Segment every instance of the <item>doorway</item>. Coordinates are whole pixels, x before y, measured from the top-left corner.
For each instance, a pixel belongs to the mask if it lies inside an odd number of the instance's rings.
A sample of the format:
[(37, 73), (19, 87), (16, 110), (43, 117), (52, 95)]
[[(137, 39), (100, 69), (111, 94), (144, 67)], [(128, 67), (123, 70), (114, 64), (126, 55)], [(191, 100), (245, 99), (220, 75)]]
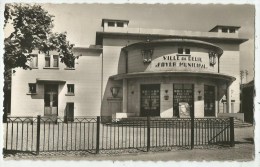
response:
[(204, 116), (215, 116), (215, 88), (216, 87), (212, 86), (205, 85), (204, 88)]
[(66, 108), (66, 115), (65, 113), (67, 121), (69, 121), (73, 122), (74, 120), (74, 103), (70, 102), (71, 103), (67, 103)]
[(141, 109), (140, 116), (160, 116), (160, 84), (151, 84), (147, 85), (141, 85)]
[(194, 100), (193, 95), (194, 93), (193, 88), (193, 84), (174, 84), (173, 87), (173, 116), (180, 117), (191, 117), (194, 112)]
[(50, 116), (50, 117), (54, 116), (58, 116), (58, 84), (45, 84), (44, 87), (44, 116)]

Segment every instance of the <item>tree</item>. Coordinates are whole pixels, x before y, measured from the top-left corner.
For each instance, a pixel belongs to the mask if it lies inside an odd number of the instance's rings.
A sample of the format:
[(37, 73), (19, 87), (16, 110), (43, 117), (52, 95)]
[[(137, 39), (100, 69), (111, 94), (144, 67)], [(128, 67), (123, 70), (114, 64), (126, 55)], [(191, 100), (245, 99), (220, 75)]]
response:
[(4, 29), (7, 24), (12, 25), (13, 30), (8, 37), (4, 38), (4, 63), (5, 67), (4, 76), (5, 81), (4, 88), (4, 108), (6, 108), (8, 91), (10, 91), (10, 83), (12, 70), (13, 68), (20, 67), (24, 69), (30, 69), (27, 62), (31, 60), (31, 56), (30, 54), (33, 50), (37, 50), (41, 53), (48, 55), (50, 51), (54, 50), (58, 52), (60, 59), (62, 63), (69, 67), (73, 67), (74, 61), (79, 56), (75, 56), (72, 51), (74, 45), (70, 43), (67, 39), (66, 32), (62, 33), (56, 33), (52, 32), (53, 24), (53, 20), (54, 16), (51, 15), (39, 5), (35, 4), (34, 5), (24, 4), (6, 4), (4, 14), (5, 19), (4, 24)]

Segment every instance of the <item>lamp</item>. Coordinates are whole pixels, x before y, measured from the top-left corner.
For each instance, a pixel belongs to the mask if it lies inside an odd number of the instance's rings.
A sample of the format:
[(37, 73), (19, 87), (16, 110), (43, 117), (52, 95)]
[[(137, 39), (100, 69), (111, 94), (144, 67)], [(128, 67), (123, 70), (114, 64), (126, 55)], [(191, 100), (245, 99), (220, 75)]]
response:
[(168, 90), (165, 90), (165, 94), (166, 93), (164, 97), (165, 100), (168, 100), (169, 99)]
[(198, 96), (198, 100), (202, 100), (202, 96), (200, 95), (201, 91), (199, 89), (198, 93), (199, 95)]
[(111, 87), (110, 90), (111, 92), (113, 97), (116, 98), (118, 95), (120, 88), (121, 87)]
[(216, 53), (212, 51), (210, 51), (209, 54), (209, 60), (210, 66), (214, 66), (216, 63), (216, 61), (217, 53)]
[(153, 49), (145, 49), (141, 50), (141, 53), (143, 58), (143, 62), (144, 64), (149, 63), (151, 62), (153, 53)]

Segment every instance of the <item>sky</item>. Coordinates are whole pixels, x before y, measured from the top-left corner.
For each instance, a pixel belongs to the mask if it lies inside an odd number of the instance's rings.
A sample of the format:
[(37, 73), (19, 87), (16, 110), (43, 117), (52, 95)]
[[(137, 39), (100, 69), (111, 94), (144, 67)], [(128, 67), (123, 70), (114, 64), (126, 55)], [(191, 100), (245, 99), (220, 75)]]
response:
[(244, 5), (246, 4), (238, 5), (220, 5), (222, 4), (214, 5), (210, 4), (206, 5), (178, 4), (165, 4), (167, 5), (159, 4), (44, 4), (43, 7), (51, 14), (55, 16), (54, 21), (54, 31), (61, 32), (67, 31), (69, 40), (77, 46), (87, 46), (95, 43), (95, 39), (96, 31), (102, 31), (101, 22), (102, 18), (121, 19), (130, 20), (129, 27), (138, 28), (170, 29), (198, 31), (208, 31), (216, 25), (230, 25), (241, 26), (239, 37), (249, 39), (248, 41), (240, 45), (240, 66), (241, 70), (249, 70), (248, 81), (252, 80), (254, 73), (254, 21), (255, 9), (254, 5)]
[(228, 25), (241, 26), (239, 37), (249, 39), (248, 41), (240, 45), (240, 70), (249, 70), (248, 81), (252, 80), (254, 73), (254, 20), (255, 10), (254, 5), (244, 5), (246, 4), (238, 5), (239, 4), (233, 5), (210, 4), (206, 5), (182, 4), (107, 4), (45, 4), (41, 4), (50, 14), (54, 15), (54, 32), (67, 32), (69, 41), (77, 46), (88, 46), (95, 43), (95, 39), (96, 31), (102, 31), (101, 22), (102, 18), (129, 20), (129, 27), (136, 28), (167, 29), (201, 31), (208, 31), (216, 25)]

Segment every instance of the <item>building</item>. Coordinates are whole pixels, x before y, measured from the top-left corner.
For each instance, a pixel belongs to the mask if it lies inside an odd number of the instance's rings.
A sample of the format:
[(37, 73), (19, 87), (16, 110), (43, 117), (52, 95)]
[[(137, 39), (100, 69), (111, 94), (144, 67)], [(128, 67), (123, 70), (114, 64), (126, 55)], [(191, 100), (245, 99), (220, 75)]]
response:
[(244, 112), (244, 118), (245, 122), (254, 123), (254, 99), (255, 95), (254, 86), (254, 80), (253, 80), (249, 82), (241, 85), (241, 110), (243, 114)]
[(12, 78), (12, 93), (11, 116), (66, 116), (70, 118), (77, 116), (109, 116), (115, 118), (142, 116), (169, 117), (190, 117), (193, 113), (195, 117), (215, 117), (232, 114), (237, 115), (240, 109), (239, 86), (239, 45), (248, 40), (239, 38), (239, 26), (218, 25), (207, 32), (181, 31), (156, 29), (128, 28), (129, 20), (123, 20), (103, 19), (101, 25), (104, 31), (96, 32), (96, 44), (89, 47), (75, 47), (74, 52), (81, 55), (75, 62), (75, 68), (68, 68), (63, 64), (59, 62), (59, 58), (54, 51), (49, 57), (36, 52), (32, 53), (34, 57), (31, 63), (32, 70), (17, 69)]

